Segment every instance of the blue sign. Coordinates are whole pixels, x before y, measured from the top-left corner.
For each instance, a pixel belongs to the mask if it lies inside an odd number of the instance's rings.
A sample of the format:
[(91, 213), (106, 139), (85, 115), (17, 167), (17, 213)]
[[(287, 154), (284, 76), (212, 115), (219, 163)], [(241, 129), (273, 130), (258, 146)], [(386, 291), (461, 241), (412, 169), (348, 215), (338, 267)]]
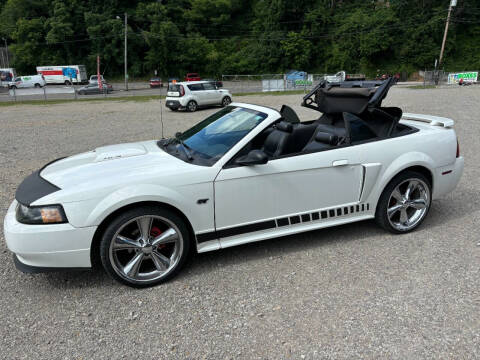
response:
[(63, 76), (76, 79), (77, 78), (77, 74), (75, 69), (73, 68), (69, 68), (67, 67), (62, 69)]

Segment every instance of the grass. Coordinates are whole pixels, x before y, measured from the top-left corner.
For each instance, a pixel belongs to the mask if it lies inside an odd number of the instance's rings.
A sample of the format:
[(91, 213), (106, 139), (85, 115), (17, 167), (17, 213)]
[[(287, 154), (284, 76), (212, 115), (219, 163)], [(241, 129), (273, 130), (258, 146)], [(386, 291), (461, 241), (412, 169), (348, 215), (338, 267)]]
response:
[(411, 89), (434, 89), (437, 87), (434, 85), (411, 85), (413, 86), (409, 86), (406, 88)]
[[(145, 102), (155, 100), (163, 99), (166, 97), (162, 95), (133, 95), (129, 96), (109, 97), (102, 97), (86, 99), (61, 99), (39, 100), (10, 101), (0, 101), (0, 107), (3, 107), (19, 105), (50, 105), (67, 103), (74, 102), (93, 102), (116, 101), (129, 102), (127, 101), (140, 102)], [(298, 94), (304, 94), (303, 90), (297, 90), (293, 91), (286, 91), (264, 92), (233, 93), (234, 96), (239, 97), (243, 96), (264, 95), (274, 96)]]

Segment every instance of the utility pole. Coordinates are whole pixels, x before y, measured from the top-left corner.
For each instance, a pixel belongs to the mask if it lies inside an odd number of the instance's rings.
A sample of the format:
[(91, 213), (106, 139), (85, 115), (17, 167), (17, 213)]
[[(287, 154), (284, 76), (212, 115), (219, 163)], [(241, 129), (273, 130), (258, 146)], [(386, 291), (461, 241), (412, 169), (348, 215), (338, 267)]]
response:
[(9, 68), (9, 58), (8, 49), (7, 40), (8, 39), (4, 38), (5, 48), (6, 57), (7, 65), (6, 67)]
[(125, 90), (128, 91), (128, 82), (127, 63), (127, 31), (128, 27), (127, 20), (127, 14), (126, 11), (124, 15), (125, 17), (125, 25), (124, 23), (125, 29), (124, 48), (124, 63), (125, 81)]
[(453, 9), (457, 4), (457, 0), (451, 0), (448, 12), (448, 14), (446, 22), (445, 30), (440, 53), (438, 65), (439, 69), (442, 63), (444, 53), (446, 42), (449, 26), (450, 21), (451, 17), (451, 13)]

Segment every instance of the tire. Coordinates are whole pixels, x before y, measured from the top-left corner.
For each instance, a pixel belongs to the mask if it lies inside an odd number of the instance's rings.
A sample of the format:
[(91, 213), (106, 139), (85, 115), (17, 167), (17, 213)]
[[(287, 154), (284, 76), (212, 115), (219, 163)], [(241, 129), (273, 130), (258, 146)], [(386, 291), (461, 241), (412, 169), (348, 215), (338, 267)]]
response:
[[(100, 256), (103, 267), (110, 276), (121, 283), (133, 287), (139, 288), (157, 285), (170, 279), (178, 273), (187, 259), (190, 249), (190, 235), (186, 224), (175, 212), (159, 207), (150, 205), (131, 209), (117, 216), (107, 227), (102, 236), (100, 244)], [(148, 237), (142, 236), (142, 232), (148, 233)], [(161, 243), (155, 244), (155, 239)]]
[(173, 112), (175, 112), (179, 109), (175, 108), (171, 108), (169, 109)]
[(63, 83), (68, 86), (71, 85), (71, 82), (67, 80)]
[(391, 180), (382, 193), (377, 206), (375, 215), (375, 219), (378, 225), (390, 232), (396, 234), (406, 233), (415, 230), (423, 221), (427, 215), (430, 208), (432, 190), (430, 182), (424, 175), (418, 172), (408, 170), (401, 173)]
[(232, 101), (230, 97), (229, 96), (225, 96), (222, 100), (221, 105), (223, 107), (225, 107), (229, 105)]
[(198, 107), (197, 103), (193, 100), (192, 100), (188, 102), (186, 107), (187, 111), (191, 112), (195, 112), (196, 111)]
[(14, 85), (9, 88), (11, 89), (16, 89), (18, 88)]
[(41, 87), (40, 84), (37, 83), (33, 86), (36, 88), (40, 88)]
[(85, 95), (85, 92), (83, 91), (79, 91), (78, 94), (81, 95)]

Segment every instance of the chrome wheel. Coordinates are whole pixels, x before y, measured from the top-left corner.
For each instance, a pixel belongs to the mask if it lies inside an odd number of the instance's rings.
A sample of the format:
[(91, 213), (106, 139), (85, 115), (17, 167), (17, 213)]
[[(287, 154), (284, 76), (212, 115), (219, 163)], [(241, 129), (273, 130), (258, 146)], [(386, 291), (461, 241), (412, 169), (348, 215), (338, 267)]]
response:
[(133, 219), (122, 225), (112, 238), (109, 248), (109, 257), (110, 263), (114, 271), (122, 278), (132, 283), (147, 283), (154, 282), (168, 275), (177, 265), (183, 253), (183, 240), (181, 232), (173, 222), (163, 217), (155, 215), (145, 215)]
[(387, 209), (387, 217), (392, 227), (398, 231), (404, 232), (408, 231), (417, 226), (423, 219), (428, 211), (430, 204), (430, 188), (424, 181), (414, 178), (405, 180), (395, 187), (389, 198)]

